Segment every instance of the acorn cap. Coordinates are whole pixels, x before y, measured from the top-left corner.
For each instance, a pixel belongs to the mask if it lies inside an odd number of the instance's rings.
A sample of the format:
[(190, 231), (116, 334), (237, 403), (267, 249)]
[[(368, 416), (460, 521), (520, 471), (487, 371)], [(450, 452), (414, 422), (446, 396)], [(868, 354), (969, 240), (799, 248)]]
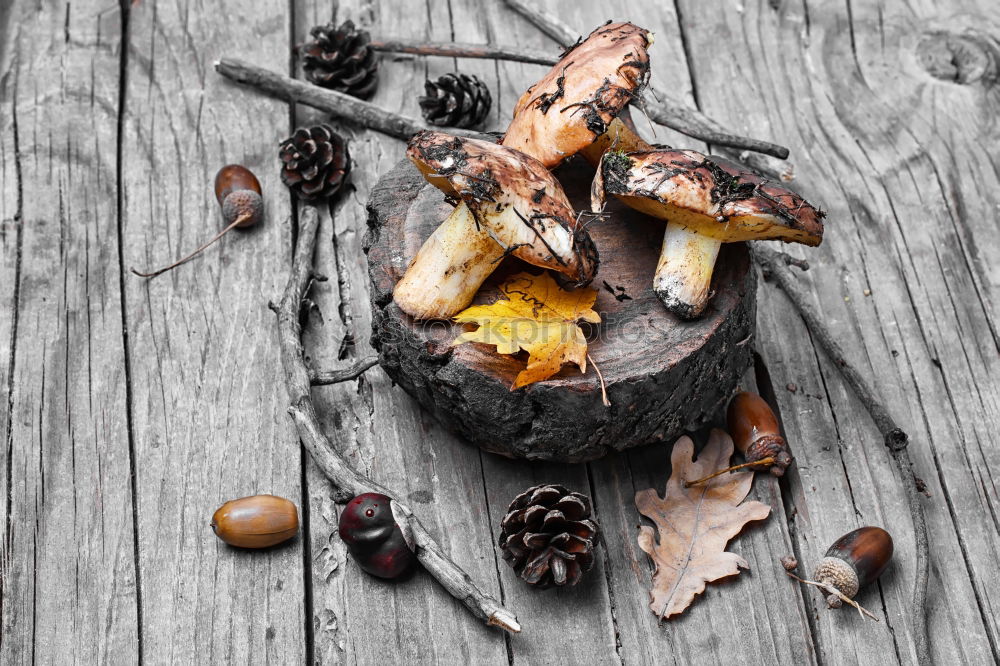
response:
[[(428, 181), (451, 197), (461, 198), (473, 213), (477, 223), (498, 236), (509, 240), (507, 247), (511, 254), (531, 264), (551, 269), (565, 275), (573, 286), (581, 286), (590, 282), (596, 274), (599, 260), (597, 251), (588, 233), (579, 221), (560, 184), (541, 162), (516, 150), (486, 141), (455, 136), (433, 131), (421, 131), (410, 140), (407, 154)], [(501, 216), (482, 214), (502, 212), (506, 207), (512, 209), (514, 214)], [(499, 224), (508, 225), (502, 230), (493, 227)]]
[(816, 246), (822, 241), (824, 212), (812, 206), (796, 193), (755, 173), (717, 156), (707, 156), (694, 150), (656, 150), (626, 154), (610, 152), (603, 158), (592, 188), (592, 209), (599, 210), (607, 194), (617, 195), (627, 205), (644, 213), (675, 223), (722, 242), (757, 240), (780, 240)]
[(543, 78), (524, 93), (516, 104), (513, 119), (501, 143), (536, 157), (544, 165), (551, 168), (590, 144), (607, 130), (608, 125), (630, 101), (639, 95), (648, 80), (649, 66), (648, 47), (653, 41), (649, 31), (627, 22), (608, 23), (592, 32), (587, 38), (564, 53), (560, 60)]

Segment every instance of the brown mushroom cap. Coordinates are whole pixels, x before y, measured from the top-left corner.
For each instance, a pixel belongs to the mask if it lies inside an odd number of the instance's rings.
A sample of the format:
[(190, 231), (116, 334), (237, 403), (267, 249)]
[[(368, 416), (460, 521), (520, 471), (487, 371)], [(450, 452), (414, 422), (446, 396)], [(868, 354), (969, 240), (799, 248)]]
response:
[(606, 194), (616, 195), (629, 206), (644, 213), (679, 224), (724, 242), (755, 240), (781, 240), (815, 246), (822, 241), (824, 212), (812, 206), (796, 193), (780, 185), (723, 158), (705, 155), (694, 150), (656, 150), (624, 154), (611, 152), (604, 156), (592, 189), (593, 206), (600, 208)]
[(460, 197), (468, 206), (479, 224), (491, 228), (485, 213), (499, 212), (509, 205), (517, 217), (513, 234), (507, 234), (508, 249), (513, 255), (529, 263), (554, 270), (567, 276), (573, 286), (581, 286), (590, 282), (596, 274), (599, 260), (597, 251), (589, 235), (579, 220), (559, 183), (547, 168), (537, 160), (516, 150), (486, 141), (454, 136), (436, 131), (421, 131), (410, 140), (406, 155), (420, 170), (428, 181), (452, 197)]
[(647, 50), (653, 39), (647, 30), (626, 22), (606, 24), (595, 30), (584, 40), (566, 52), (548, 74), (524, 93), (514, 108), (514, 117), (501, 144), (532, 155), (550, 169), (588, 145), (605, 132), (607, 126), (632, 99), (637, 96), (648, 79), (649, 61)]

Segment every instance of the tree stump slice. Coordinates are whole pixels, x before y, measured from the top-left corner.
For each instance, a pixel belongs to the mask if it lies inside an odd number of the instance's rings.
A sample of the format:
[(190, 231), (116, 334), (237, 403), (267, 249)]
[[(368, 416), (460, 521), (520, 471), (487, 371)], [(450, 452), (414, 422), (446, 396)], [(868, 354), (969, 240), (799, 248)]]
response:
[[(734, 392), (740, 378), (751, 362), (756, 310), (756, 276), (744, 243), (723, 244), (711, 287), (715, 293), (701, 319), (688, 323), (667, 312), (651, 288), (664, 225), (613, 201), (607, 205), (611, 217), (588, 226), (602, 258), (599, 275), (591, 286), (599, 290), (594, 309), (602, 315), (601, 325), (582, 325), (589, 341), (589, 354), (603, 374), (611, 407), (602, 405), (600, 382), (591, 363), (584, 374), (571, 365), (551, 379), (511, 392), (514, 377), (525, 367), (526, 355), (498, 355), (493, 347), (472, 342), (451, 348), (450, 343), (463, 330), (461, 325), (444, 321), (414, 321), (394, 304), (391, 293), (420, 246), (451, 210), (440, 191), (428, 184), (409, 161), (405, 159), (378, 181), (368, 202), (369, 228), (365, 241), (369, 270), (373, 316), (372, 344), (386, 373), (446, 427), (483, 449), (511, 457), (579, 463), (642, 444), (672, 439), (703, 426)], [(589, 188), (594, 170), (581, 159), (572, 159), (555, 171), (576, 210), (589, 209)], [(512, 273), (541, 270), (508, 256), (476, 295), (475, 304), (489, 304), (499, 297), (498, 286)]]

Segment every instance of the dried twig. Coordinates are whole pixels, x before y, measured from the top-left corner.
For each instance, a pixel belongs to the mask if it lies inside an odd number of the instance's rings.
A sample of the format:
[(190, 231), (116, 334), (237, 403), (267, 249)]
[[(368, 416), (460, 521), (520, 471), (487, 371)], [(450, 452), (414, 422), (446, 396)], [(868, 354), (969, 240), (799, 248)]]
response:
[(511, 632), (520, 632), (520, 626), (515, 616), (488, 593), (480, 589), (466, 572), (453, 562), (412, 512), (394, 493), (354, 470), (336, 450), (321, 429), (310, 393), (310, 374), (305, 364), (301, 339), (300, 311), (313, 277), (313, 258), (319, 221), (315, 208), (304, 207), (300, 220), (298, 242), (289, 279), (280, 303), (269, 307), (277, 314), (280, 352), (290, 403), (289, 411), (295, 422), (301, 443), (318, 466), (334, 485), (334, 499), (344, 503), (360, 493), (376, 492), (392, 496), (397, 520), (403, 521), (402, 529), (412, 535), (416, 556), (425, 569), (440, 582), (450, 594), (464, 603), (473, 614), (487, 622)]
[(555, 65), (558, 59), (542, 52), (536, 53), (521, 49), (489, 45), (478, 45), (458, 43), (430, 43), (418, 41), (398, 39), (374, 40), (370, 43), (371, 48), (377, 51), (408, 54), (502, 60), (544, 65)]
[[(235, 82), (252, 86), (275, 97), (294, 103), (300, 103), (329, 113), (341, 119), (406, 141), (418, 132), (429, 127), (418, 121), (386, 110), (376, 105), (336, 91), (324, 88), (235, 59), (224, 58), (214, 64), (216, 71)], [(467, 136), (479, 136), (478, 132), (448, 127), (449, 133)]]
[(340, 383), (352, 380), (358, 378), (368, 370), (378, 364), (378, 358), (374, 356), (364, 358), (349, 368), (335, 370), (319, 371), (310, 369), (309, 373), (310, 381), (313, 386), (320, 386)]
[[(655, 122), (710, 144), (763, 153), (784, 160), (790, 155), (788, 149), (780, 145), (728, 133), (723, 126), (697, 109), (671, 101), (671, 97), (666, 92), (650, 87), (650, 94), (644, 97), (643, 102), (647, 115)], [(533, 24), (563, 47), (572, 46), (581, 36), (560, 19), (537, 8), (522, 0), (505, 0), (506, 4)], [(769, 165), (765, 169), (772, 172), (781, 170)]]
[(914, 621), (917, 663), (931, 663), (928, 634), (926, 604), (929, 561), (929, 546), (925, 515), (920, 500), (922, 483), (914, 474), (912, 461), (907, 449), (909, 437), (892, 418), (878, 394), (861, 374), (848, 360), (836, 339), (822, 320), (780, 253), (757, 244), (752, 248), (755, 259), (762, 269), (766, 278), (770, 276), (789, 298), (805, 322), (814, 340), (818, 342), (841, 373), (845, 381), (868, 411), (879, 430), (898, 470), (905, 490), (916, 543), (916, 566), (911, 615)]
[[(838, 601), (845, 603), (857, 609), (862, 618), (866, 616), (878, 622), (879, 620), (875, 615), (860, 605), (860, 604), (844, 594), (830, 584), (804, 579), (790, 571), (786, 570), (786, 575), (801, 583), (817, 587), (827, 593), (828, 597), (827, 602), (833, 607), (839, 607)], [(831, 604), (829, 596), (833, 596), (833, 601), (836, 605)]]
[[(754, 151), (784, 159), (788, 157), (788, 149), (779, 145), (725, 132), (718, 124), (701, 115), (698, 111), (670, 102), (664, 93), (654, 90), (652, 96), (646, 95), (638, 103), (653, 121), (687, 135), (714, 145)], [(554, 66), (559, 59), (542, 53), (493, 45), (474, 45), (455, 43), (435, 43), (394, 39), (372, 43), (373, 48), (382, 51), (437, 56), (506, 60)]]

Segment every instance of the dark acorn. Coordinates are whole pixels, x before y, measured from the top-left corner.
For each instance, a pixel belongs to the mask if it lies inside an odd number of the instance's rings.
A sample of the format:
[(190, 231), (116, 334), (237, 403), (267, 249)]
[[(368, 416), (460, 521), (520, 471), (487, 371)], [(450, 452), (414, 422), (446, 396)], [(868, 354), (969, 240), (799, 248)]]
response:
[(392, 579), (401, 576), (411, 568), (416, 558), (394, 517), (389, 496), (376, 493), (365, 493), (352, 499), (341, 514), (339, 522), (339, 533), (352, 556), (361, 568), (368, 573), (383, 578)]
[[(859, 591), (876, 580), (884, 571), (888, 565), (893, 553), (893, 541), (888, 532), (878, 527), (862, 527), (846, 534), (834, 542), (816, 568), (813, 577), (818, 583), (833, 586), (846, 597), (853, 599)], [(832, 608), (840, 607), (843, 599), (835, 594), (830, 594), (827, 598), (828, 605)]]
[(765, 400), (758, 395), (750, 392), (739, 392), (732, 398), (727, 411), (727, 427), (736, 447), (744, 456), (746, 463), (730, 467), (698, 480), (685, 482), (685, 487), (693, 486), (726, 473), (748, 468), (758, 471), (768, 470), (773, 476), (780, 477), (793, 460), (782, 434), (778, 419)]

